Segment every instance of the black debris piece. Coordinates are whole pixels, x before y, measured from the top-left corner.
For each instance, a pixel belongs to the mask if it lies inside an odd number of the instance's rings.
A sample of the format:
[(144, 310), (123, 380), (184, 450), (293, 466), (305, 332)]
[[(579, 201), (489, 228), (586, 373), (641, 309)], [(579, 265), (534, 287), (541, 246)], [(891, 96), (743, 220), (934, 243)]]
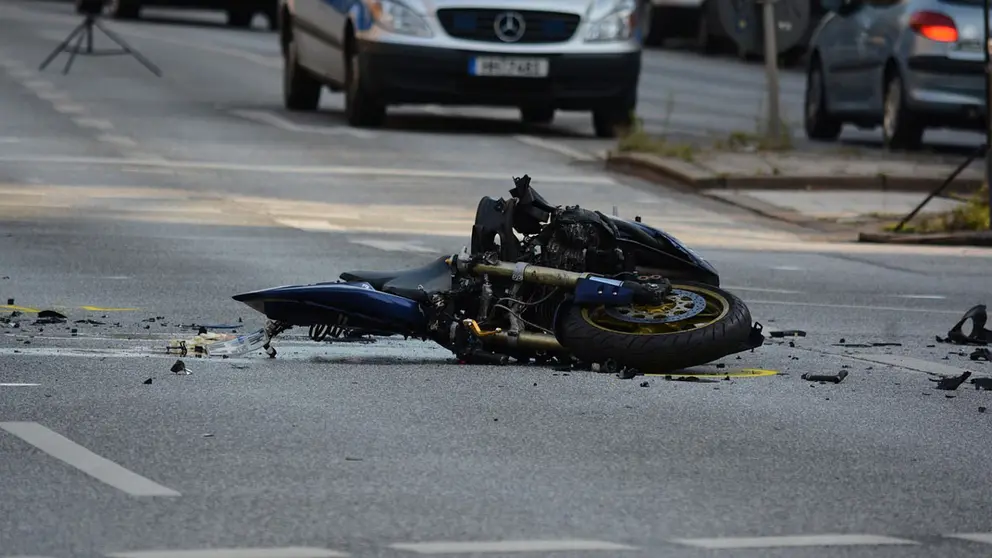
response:
[(645, 388), (645, 387), (649, 387), (649, 382), (645, 381), (644, 381), (640, 383), (640, 387)]
[(794, 341), (789, 341), (789, 344), (790, 348), (795, 348), (796, 346)]
[(952, 399), (956, 397), (955, 395), (945, 395), (945, 398)]
[(975, 386), (976, 390), (987, 390), (992, 391), (992, 378), (976, 378), (971, 380), (971, 384)]
[(932, 379), (930, 380), (937, 383), (936, 389), (941, 390), (949, 390), (951, 391), (955, 390), (971, 376), (971, 372), (966, 370), (961, 376), (937, 379)]
[(828, 382), (838, 384), (844, 380), (848, 376), (848, 372), (845, 370), (841, 370), (840, 372), (834, 375), (822, 374), (803, 374), (801, 378), (808, 381), (815, 382)]
[(841, 338), (839, 341), (839, 343), (843, 344), (846, 343), (846, 338)]
[(775, 331), (769, 332), (769, 336), (773, 338), (796, 337), (806, 337), (807, 333), (802, 330), (782, 330), (780, 331)]
[[(665, 380), (668, 381), (694, 382), (695, 383), (718, 383), (718, 380), (706, 379), (695, 376), (665, 376)], [(727, 378), (729, 379), (729, 375)]]
[(151, 385), (153, 382), (153, 378), (149, 378), (142, 383), (146, 385)]
[(68, 318), (61, 313), (50, 310), (44, 310), (38, 313), (38, 319), (32, 325), (44, 325), (65, 323)]
[[(359, 462), (364, 460), (362, 458), (354, 457), (345, 457), (345, 461)], [(493, 420), (497, 420), (499, 419), (495, 419)]]
[(975, 361), (979, 360), (992, 361), (992, 352), (989, 348), (981, 347), (983, 348), (978, 348), (969, 355), (970, 359), (971, 360)]
[(722, 369), (726, 367), (726, 364), (722, 363), (718, 363), (714, 366), (719, 369)]
[(207, 438), (214, 437), (214, 434), (210, 433), (206, 433), (202, 435), (204, 436), (202, 437)]
[(7, 301), (7, 305), (14, 305), (15, 303), (15, 299), (13, 298), (8, 298)]
[(902, 346), (902, 343), (892, 342), (875, 342), (870, 345), (877, 347), (888, 346)]
[(104, 324), (106, 323), (91, 319), (84, 319), (82, 320), (78, 320), (73, 323), (78, 324), (101, 325), (106, 325)]
[[(936, 337), (937, 341), (943, 343), (951, 343), (965, 345), (986, 345), (992, 342), (992, 331), (985, 328), (988, 318), (985, 304), (981, 304), (975, 306), (968, 310), (956, 324), (949, 330), (946, 338)], [(963, 331), (963, 326), (968, 321), (972, 322), (971, 334), (965, 335)]]
[(171, 372), (178, 374), (184, 374), (188, 373), (185, 363), (181, 360), (177, 360), (174, 364), (170, 369)]
[(979, 413), (985, 413), (987, 410), (987, 408), (985, 407), (979, 407), (978, 410)]
[(197, 333), (198, 335), (207, 334), (208, 332), (207, 328), (204, 326), (200, 326), (198, 329)]

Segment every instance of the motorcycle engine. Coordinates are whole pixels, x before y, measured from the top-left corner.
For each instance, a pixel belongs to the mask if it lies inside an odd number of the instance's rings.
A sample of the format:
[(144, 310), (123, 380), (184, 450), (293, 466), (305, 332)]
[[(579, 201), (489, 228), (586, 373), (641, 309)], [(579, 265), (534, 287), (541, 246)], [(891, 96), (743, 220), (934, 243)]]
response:
[(542, 251), (535, 264), (576, 272), (589, 272), (610, 275), (622, 272), (624, 268), (624, 255), (617, 247), (615, 240), (618, 234), (616, 228), (599, 213), (575, 206), (562, 209), (553, 216), (551, 222), (539, 235), (539, 242)]

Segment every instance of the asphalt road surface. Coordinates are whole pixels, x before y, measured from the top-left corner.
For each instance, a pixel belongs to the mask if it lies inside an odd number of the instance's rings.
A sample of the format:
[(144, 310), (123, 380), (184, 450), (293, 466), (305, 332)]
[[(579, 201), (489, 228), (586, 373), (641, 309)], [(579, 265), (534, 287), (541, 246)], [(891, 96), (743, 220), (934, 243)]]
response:
[[(77, 21), (65, 5), (9, 2), (0, 7), (0, 300), (20, 327), (0, 326), (0, 556), (177, 558), (483, 556), (867, 557), (988, 557), (992, 542), (989, 430), (992, 395), (966, 384), (954, 392), (936, 390), (932, 374), (992, 375), (987, 363), (968, 360), (970, 349), (935, 343), (969, 306), (989, 301), (992, 250), (841, 245), (768, 223), (725, 206), (607, 172), (555, 132), (520, 128), (512, 119), (461, 118), (420, 109), (399, 110), (384, 129), (358, 132), (343, 127), (337, 96), (308, 121), (282, 111), (274, 34), (159, 22), (114, 24), (114, 28), (164, 70), (160, 80), (127, 58), (80, 58), (66, 77), (58, 63), (41, 75), (36, 66)], [(167, 340), (193, 336), (192, 323), (259, 328), (263, 318), (229, 298), (238, 292), (282, 284), (332, 280), (344, 270), (404, 268), (465, 245), (478, 197), (504, 195), (512, 176), (528, 173), (549, 200), (612, 211), (669, 229), (712, 261), (766, 329), (804, 329), (806, 337), (770, 340), (755, 352), (723, 359), (718, 381), (693, 383), (540, 368), (457, 366), (444, 352), (419, 342), (315, 343), (292, 331), (277, 342), (278, 358), (255, 354), (222, 360), (186, 358), (192, 375), (171, 374)], [(67, 313), (68, 324), (33, 325), (36, 310)], [(802, 373), (850, 373), (837, 385), (806, 382)], [(755, 377), (740, 369), (777, 371)]]

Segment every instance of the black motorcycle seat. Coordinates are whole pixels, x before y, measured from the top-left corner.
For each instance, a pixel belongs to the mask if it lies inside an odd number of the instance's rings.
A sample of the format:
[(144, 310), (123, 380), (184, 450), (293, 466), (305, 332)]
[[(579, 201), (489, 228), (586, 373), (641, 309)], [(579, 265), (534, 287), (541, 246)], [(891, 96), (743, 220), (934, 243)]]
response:
[(340, 275), (341, 279), (347, 281), (362, 281), (367, 282), (377, 290), (421, 302), (426, 301), (429, 294), (450, 290), (451, 286), (451, 270), (445, 260), (450, 256), (443, 256), (426, 265), (399, 271), (355, 271), (345, 272)]

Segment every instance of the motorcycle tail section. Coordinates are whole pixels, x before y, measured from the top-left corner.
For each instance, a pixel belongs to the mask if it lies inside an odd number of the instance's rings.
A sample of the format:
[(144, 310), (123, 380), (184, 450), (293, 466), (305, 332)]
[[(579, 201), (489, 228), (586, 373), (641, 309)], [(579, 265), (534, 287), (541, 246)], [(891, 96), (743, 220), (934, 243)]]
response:
[(352, 282), (325, 283), (283, 286), (235, 295), (233, 299), (245, 304), (274, 321), (290, 326), (324, 326), (345, 330), (388, 332), (401, 335), (422, 336), (427, 328), (427, 320), (418, 303), (409, 299), (375, 290), (368, 282)]

